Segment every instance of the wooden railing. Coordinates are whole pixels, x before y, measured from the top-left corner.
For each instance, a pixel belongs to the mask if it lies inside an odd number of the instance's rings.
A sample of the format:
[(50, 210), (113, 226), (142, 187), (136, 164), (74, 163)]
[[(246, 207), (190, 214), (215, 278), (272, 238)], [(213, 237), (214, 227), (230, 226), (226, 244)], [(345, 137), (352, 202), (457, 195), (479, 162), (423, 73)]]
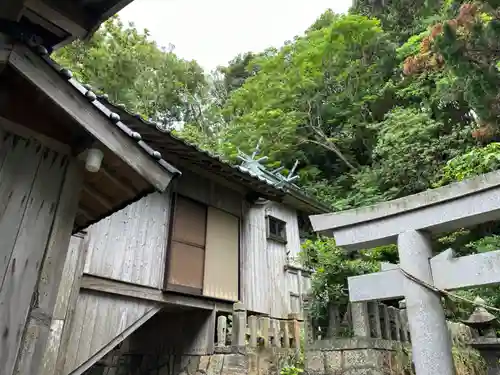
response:
[(288, 319), (271, 319), (267, 316), (248, 315), (243, 303), (235, 303), (233, 307), (233, 312), (232, 316), (220, 315), (217, 319), (215, 348), (216, 352), (225, 352), (232, 349), (246, 347), (255, 348), (259, 347), (294, 348), (300, 348), (300, 335), (302, 320), (299, 314), (289, 314)]

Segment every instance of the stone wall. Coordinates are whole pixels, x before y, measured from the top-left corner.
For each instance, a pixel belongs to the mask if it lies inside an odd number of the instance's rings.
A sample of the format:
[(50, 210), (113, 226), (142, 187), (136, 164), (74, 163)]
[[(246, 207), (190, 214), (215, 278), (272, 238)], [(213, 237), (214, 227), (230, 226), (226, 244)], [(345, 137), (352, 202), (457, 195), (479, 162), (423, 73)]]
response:
[[(292, 362), (295, 355), (294, 351), (283, 349), (261, 349), (259, 350), (250, 350), (245, 354), (241, 353), (217, 354), (206, 356), (182, 356), (180, 370), (173, 375), (278, 375), (282, 367), (286, 366)], [(158, 372), (158, 375), (172, 375), (169, 373)]]
[(306, 361), (305, 370), (308, 375), (404, 375), (403, 367), (408, 366), (408, 359), (404, 352), (404, 347), (402, 343), (387, 340), (370, 338), (361, 338), (341, 338), (317, 341), (311, 344), (306, 352)]
[(229, 351), (226, 353), (200, 356), (192, 355), (181, 355), (165, 352), (161, 354), (150, 350), (150, 347), (132, 348), (129, 340), (125, 340), (123, 344), (107, 356), (89, 371), (85, 375), (279, 375), (281, 368), (295, 363), (298, 353), (291, 349), (266, 348)]

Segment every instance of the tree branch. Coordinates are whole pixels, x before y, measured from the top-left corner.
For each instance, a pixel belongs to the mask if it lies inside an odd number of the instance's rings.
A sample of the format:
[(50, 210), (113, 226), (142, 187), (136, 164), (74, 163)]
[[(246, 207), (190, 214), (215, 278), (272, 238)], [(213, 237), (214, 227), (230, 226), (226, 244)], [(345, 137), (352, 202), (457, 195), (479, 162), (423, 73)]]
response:
[[(327, 135), (322, 130), (320, 125), (316, 126), (313, 119), (312, 113), (313, 109), (310, 101), (308, 101), (308, 115), (309, 121), (308, 125), (309, 129), (313, 131), (315, 139), (316, 140), (305, 138), (298, 144), (306, 143), (310, 143), (318, 145), (334, 153), (351, 169), (358, 172), (358, 168), (356, 167), (347, 159), (336, 145), (328, 139)], [(317, 117), (318, 123), (322, 121), (320, 114), (318, 112)]]

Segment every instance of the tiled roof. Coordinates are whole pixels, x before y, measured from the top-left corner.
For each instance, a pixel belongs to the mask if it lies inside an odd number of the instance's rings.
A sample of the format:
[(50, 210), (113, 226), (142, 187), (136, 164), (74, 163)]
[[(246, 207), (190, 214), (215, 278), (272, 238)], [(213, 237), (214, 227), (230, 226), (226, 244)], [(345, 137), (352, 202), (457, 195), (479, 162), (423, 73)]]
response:
[(176, 174), (180, 174), (180, 171), (164, 160), (160, 152), (155, 150), (143, 141), (141, 134), (135, 132), (124, 124), (117, 113), (112, 112), (97, 99), (97, 95), (93, 92), (89, 86), (82, 84), (74, 78), (71, 71), (62, 67), (52, 59), (49, 57), (47, 49), (43, 46), (39, 45), (33, 49), (48, 65), (66, 79), (69, 84), (77, 91), (88, 99), (88, 101), (106, 117), (110, 120), (111, 123), (136, 142), (138, 146), (154, 159), (165, 169), (171, 173)]
[[(290, 196), (301, 205), (317, 212), (328, 212), (329, 208), (303, 192), (292, 184), (286, 184), (282, 186), (277, 186), (270, 181), (242, 166), (230, 164), (220, 156), (202, 149), (196, 145), (188, 142), (172, 133), (159, 128), (158, 124), (148, 121), (138, 114), (128, 111), (124, 105), (111, 103), (106, 95), (98, 95), (93, 92), (91, 87), (76, 80), (71, 71), (61, 66), (49, 57), (47, 49), (41, 45), (33, 48), (45, 62), (67, 80), (70, 85), (82, 95), (113, 124), (136, 142), (138, 146), (154, 159), (164, 168), (172, 173), (181, 174), (178, 170), (165, 160), (158, 148), (163, 149), (165, 155), (170, 152), (178, 153), (180, 149), (174, 149), (173, 145), (177, 147), (181, 146), (184, 152), (194, 156), (199, 163), (215, 168), (219, 172), (234, 178), (240, 183), (267, 195), (273, 197), (281, 198), (285, 196)], [(121, 117), (127, 117), (128, 126), (124, 123), (125, 119)]]

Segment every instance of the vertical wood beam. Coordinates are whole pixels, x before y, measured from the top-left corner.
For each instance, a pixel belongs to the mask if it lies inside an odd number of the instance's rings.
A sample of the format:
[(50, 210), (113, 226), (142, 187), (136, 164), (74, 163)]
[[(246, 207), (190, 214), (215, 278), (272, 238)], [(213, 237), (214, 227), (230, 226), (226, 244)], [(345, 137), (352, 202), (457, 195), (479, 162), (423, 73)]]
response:
[(59, 353), (65, 354), (70, 331), (72, 313), (76, 305), (76, 298), (78, 294), (85, 260), (89, 242), (85, 235), (75, 235), (71, 239), (67, 258), (64, 267), (62, 279), (64, 281), (60, 285), (56, 303), (54, 309), (48, 342), (46, 346), (39, 372), (39, 375), (51, 375), (58, 374), (57, 370), (58, 359)]
[[(24, 208), (22, 204), (12, 208), (16, 214), (10, 215), (4, 211), (0, 223), (0, 248), (6, 259), (2, 284), (0, 288), (0, 332), (2, 332), (0, 346), (7, 349), (0, 350), (0, 374), (10, 375), (13, 373), (20, 355), (22, 339), (32, 310), (42, 296), (35, 292), (40, 278), (40, 272), (61, 195), (61, 191), (68, 164), (67, 157), (42, 147), (36, 142), (17, 138), (14, 148), (10, 150), (3, 164), (0, 185), (4, 193), (4, 197), (11, 196), (10, 204), (19, 190), (28, 189), (21, 201), (27, 202)], [(33, 317), (43, 325), (47, 320), (40, 314)], [(14, 218), (19, 215), (19, 207), (23, 217), (15, 222)], [(16, 158), (17, 151), (28, 160)], [(16, 228), (12, 229), (13, 220), (16, 224)], [(8, 206), (1, 209), (9, 211)], [(36, 172), (33, 178), (33, 168)]]
[(78, 200), (83, 180), (83, 171), (73, 158), (69, 163), (62, 187), (59, 202), (56, 209), (54, 222), (52, 226), (37, 286), (34, 292), (34, 302), (29, 316), (29, 320), (21, 346), (21, 353), (18, 359), (15, 374), (36, 374), (40, 373), (39, 367), (43, 358), (48, 340), (51, 333), (62, 334), (63, 322), (58, 320), (61, 324), (53, 324), (53, 315), (64, 265), (68, 251), (74, 221), (78, 206)]

